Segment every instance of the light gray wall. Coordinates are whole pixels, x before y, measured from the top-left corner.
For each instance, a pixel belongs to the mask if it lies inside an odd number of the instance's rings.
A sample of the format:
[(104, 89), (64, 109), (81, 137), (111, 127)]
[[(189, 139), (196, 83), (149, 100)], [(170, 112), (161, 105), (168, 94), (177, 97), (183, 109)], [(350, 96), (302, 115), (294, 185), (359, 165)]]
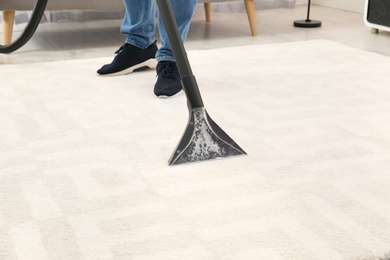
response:
[[(362, 13), (364, 12), (365, 0), (312, 0), (311, 4), (315, 4), (328, 7), (340, 9), (350, 11)], [(302, 4), (306, 4), (309, 2), (306, 0), (297, 0), (296, 3), (298, 5)]]

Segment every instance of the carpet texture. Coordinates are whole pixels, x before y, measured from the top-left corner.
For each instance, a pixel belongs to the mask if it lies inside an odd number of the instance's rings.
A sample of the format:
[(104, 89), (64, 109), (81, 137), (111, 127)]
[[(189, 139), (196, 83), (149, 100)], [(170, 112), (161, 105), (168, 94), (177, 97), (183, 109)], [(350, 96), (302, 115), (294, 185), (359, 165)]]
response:
[(324, 40), (206, 50), (189, 51), (188, 55), (208, 113), (249, 155), (171, 167), (166, 164), (187, 125), (188, 113), (184, 94), (164, 101), (153, 96), (152, 89), (156, 79), (154, 70), (118, 77), (97, 77), (94, 72), (103, 64), (109, 62), (112, 58), (1, 66), (0, 117), (0, 259), (51, 259), (138, 259), (208, 259), (212, 260), (225, 259), (380, 259), (390, 252), (390, 76), (389, 70), (390, 58), (355, 49)]

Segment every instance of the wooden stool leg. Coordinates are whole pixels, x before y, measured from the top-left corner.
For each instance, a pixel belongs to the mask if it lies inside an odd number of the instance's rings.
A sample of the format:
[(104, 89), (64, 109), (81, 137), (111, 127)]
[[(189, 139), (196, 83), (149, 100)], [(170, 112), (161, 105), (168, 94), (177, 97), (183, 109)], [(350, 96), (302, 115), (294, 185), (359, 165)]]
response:
[(255, 36), (257, 35), (257, 26), (256, 22), (255, 5), (254, 0), (244, 0), (245, 6), (247, 11), (248, 19), (250, 24), (251, 30), (252, 35)]
[(13, 24), (14, 26), (15, 11), (3, 11), (3, 34), (4, 32), (3, 39), (3, 44), (6, 45), (10, 44), (12, 42)]
[(209, 3), (204, 3), (204, 7), (205, 11), (206, 21), (209, 22), (211, 21), (211, 4)]

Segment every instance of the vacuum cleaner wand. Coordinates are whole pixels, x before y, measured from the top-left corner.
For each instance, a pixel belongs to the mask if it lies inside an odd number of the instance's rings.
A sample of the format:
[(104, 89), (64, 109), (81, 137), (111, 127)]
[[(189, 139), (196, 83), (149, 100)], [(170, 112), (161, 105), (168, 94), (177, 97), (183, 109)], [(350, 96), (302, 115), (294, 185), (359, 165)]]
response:
[(166, 0), (157, 1), (160, 13), (172, 48), (182, 82), (184, 82), (182, 85), (185, 92), (191, 109), (198, 107), (203, 107), (203, 102), (200, 95), (198, 87), (193, 87), (193, 85), (197, 85), (196, 81), (191, 69), (186, 53), (183, 42), (180, 35), (176, 21), (175, 21), (173, 12), (169, 2)]
[(200, 161), (238, 155), (246, 154), (244, 150), (235, 143), (211, 118), (205, 109), (196, 80), (192, 72), (186, 53), (183, 42), (180, 35), (169, 0), (157, 0), (158, 7), (167, 33), (178, 68), (183, 88), (186, 95), (189, 112), (189, 120), (186, 128), (181, 140), (169, 160), (169, 165), (175, 165), (184, 163)]

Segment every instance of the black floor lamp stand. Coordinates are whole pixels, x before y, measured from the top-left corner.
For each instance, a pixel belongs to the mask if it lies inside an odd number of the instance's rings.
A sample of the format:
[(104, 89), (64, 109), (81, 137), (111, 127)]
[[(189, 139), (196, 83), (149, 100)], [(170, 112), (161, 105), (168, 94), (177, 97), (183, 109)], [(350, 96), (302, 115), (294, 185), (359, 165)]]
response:
[(321, 27), (321, 21), (313, 20), (310, 19), (310, 12), (311, 0), (308, 0), (307, 18), (308, 19), (302, 20), (298, 20), (294, 21), (294, 25), (295, 27), (308, 28), (314, 28)]

